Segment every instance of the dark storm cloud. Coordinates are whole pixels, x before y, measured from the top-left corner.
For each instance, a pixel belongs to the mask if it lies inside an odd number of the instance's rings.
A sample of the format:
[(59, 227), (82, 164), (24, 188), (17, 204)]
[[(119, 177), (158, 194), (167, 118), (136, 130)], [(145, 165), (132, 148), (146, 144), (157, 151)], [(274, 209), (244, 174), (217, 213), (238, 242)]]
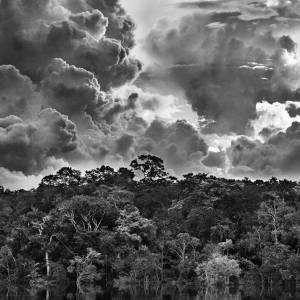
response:
[(296, 104), (291, 103), (287, 108), (287, 110), (289, 114), (292, 117), (296, 117), (294, 116), (300, 115), (300, 108), (295, 105)]
[(75, 13), (79, 13), (83, 11), (88, 11), (92, 9), (96, 9), (102, 12), (108, 19), (109, 25), (107, 29), (106, 36), (113, 39), (120, 40), (122, 44), (125, 48), (131, 48), (135, 45), (134, 36), (134, 32), (135, 25), (132, 19), (126, 12), (121, 5), (121, 1), (117, 0), (82, 0), (78, 1), (70, 0), (62, 0), (62, 5), (70, 10)]
[(117, 99), (112, 101), (113, 102), (108, 103), (106, 107), (104, 107), (101, 113), (101, 118), (107, 122), (109, 124), (111, 124), (115, 122), (119, 115), (125, 112), (132, 110), (136, 107), (136, 103), (138, 98), (138, 94), (134, 93), (130, 95), (125, 103), (121, 103), (121, 99)]
[(98, 10), (94, 10), (92, 11), (87, 11), (71, 15), (69, 19), (73, 21), (76, 23), (82, 28), (86, 30), (97, 39), (99, 39), (104, 36), (105, 33), (108, 25), (108, 19), (104, 16), (102, 12)]
[(1, 0), (0, 5), (0, 123), (1, 128), (0, 147), (0, 166), (6, 173), (19, 172), (6, 177), (21, 178), (21, 174), (29, 175), (34, 174), (38, 176), (40, 172), (51, 167), (56, 168), (63, 164), (90, 163), (105, 157), (111, 152), (111, 161), (119, 152), (126, 153), (125, 133), (115, 131), (123, 129), (112, 123), (119, 115), (135, 108), (136, 97), (115, 100), (111, 95), (111, 89), (132, 81), (141, 70), (141, 63), (130, 56), (130, 51), (134, 44), (134, 23), (121, 6), (119, 1), (93, 0)]
[(51, 109), (47, 109), (41, 111), (36, 120), (28, 122), (14, 116), (10, 116), (0, 119), (0, 165), (5, 168), (12, 171), (21, 171), (25, 174), (37, 174), (42, 170), (49, 166), (49, 157), (58, 158), (62, 158), (67, 153), (76, 150), (78, 145), (75, 125), (64, 116), (57, 112)]
[(126, 156), (130, 150), (134, 143), (134, 137), (128, 134), (125, 134), (119, 138), (116, 142), (116, 153), (122, 155), (122, 156)]
[(38, 137), (36, 139), (42, 147), (46, 149), (49, 156), (50, 155), (59, 156), (72, 151), (76, 149), (78, 145), (76, 128), (75, 124), (70, 121), (67, 117), (54, 110), (49, 108), (42, 110), (38, 116), (38, 120), (37, 122), (39, 129), (37, 133)]
[(19, 71), (15, 67), (11, 65), (2, 65), (0, 68), (0, 117), (5, 117), (12, 114), (17, 116), (24, 117), (29, 117), (33, 115), (40, 109), (40, 105), (37, 98), (36, 87), (28, 77), (21, 75)]
[[(146, 38), (145, 49), (153, 65), (138, 81), (141, 87), (154, 84), (148, 91), (129, 85), (138, 75), (143, 65), (130, 54), (134, 44), (134, 23), (117, 0), (0, 0), (0, 169), (4, 175), (0, 178), (15, 178), (20, 183), (23, 174), (35, 181), (46, 171), (67, 164), (76, 167), (86, 168), (105, 163), (118, 167), (128, 163), (139, 154), (150, 152), (163, 158), (167, 168), (177, 175), (215, 168), (226, 168), (228, 163), (224, 150), (225, 146), (220, 147), (220, 152), (212, 152), (207, 143), (213, 139), (208, 133), (248, 133), (250, 124), (257, 114), (257, 102), (264, 100), (271, 103), (300, 100), (299, 84), (300, 66), (297, 56), (297, 46), (291, 31), (300, 25), (296, 15), (298, 5), (297, 1), (264, 1), (257, 3), (242, 0), (185, 2), (184, 8), (191, 7), (191, 11), (179, 21), (161, 20)], [(266, 174), (274, 172), (288, 173), (299, 165), (295, 155), (298, 151), (299, 127), (296, 122), (287, 131), (286, 128), (258, 127), (263, 141), (254, 140), (250, 136), (236, 139), (227, 152), (236, 174), (241, 170)], [(176, 121), (185, 96), (202, 121), (202, 134), (186, 121)], [(298, 104), (294, 102), (287, 106), (285, 113), (298, 120)]]
[(43, 76), (45, 68), (53, 58), (60, 57), (68, 63), (84, 68), (94, 73), (101, 82), (102, 88), (107, 90), (112, 87), (121, 85), (135, 78), (141, 67), (140, 62), (128, 56), (128, 48), (132, 46), (133, 29), (134, 25), (130, 26), (130, 19), (121, 8), (117, 1), (109, 3), (102, 1), (81, 1), (81, 5), (72, 11), (73, 6), (67, 1), (62, 0), (56, 1), (52, 0), (38, 2), (33, 0), (23, 1), (0, 1), (0, 47), (0, 64), (12, 64), (24, 74), (28, 75), (35, 81), (39, 81)]
[[(175, 88), (184, 92), (188, 100), (199, 116), (209, 120), (208, 125), (203, 128), (204, 132), (212, 132), (225, 133), (234, 132), (240, 134), (245, 133), (249, 121), (255, 117), (255, 111), (256, 103), (263, 100), (271, 102), (278, 101), (296, 100), (298, 96), (298, 68), (287, 62), (292, 58), (296, 59), (296, 44), (289, 35), (279, 36), (276, 30), (282, 26), (287, 26), (285, 21), (277, 20), (274, 16), (254, 19), (249, 17), (249, 11), (244, 8), (250, 6), (242, 1), (235, 11), (230, 11), (231, 3), (238, 3), (230, 0), (225, 10), (225, 2), (212, 2), (220, 7), (218, 12), (205, 14), (203, 11), (185, 16), (177, 23), (162, 20), (148, 35), (145, 42), (145, 48), (149, 55), (157, 61), (158, 67), (149, 70), (150, 76), (155, 79), (150, 83), (162, 87), (161, 81), (165, 83), (165, 89), (169, 92)], [(138, 81), (141, 86), (147, 86), (147, 79)], [(262, 11), (266, 8), (256, 8)]]
[(185, 121), (178, 121), (174, 123), (168, 124), (155, 119), (151, 124), (144, 135), (149, 138), (145, 140), (144, 144), (139, 142), (141, 150), (151, 151), (153, 153), (162, 157), (165, 161), (167, 167), (175, 171), (175, 173), (179, 174), (183, 172), (187, 172), (188, 170), (199, 171), (201, 167), (201, 160), (207, 153), (208, 147), (204, 140), (199, 135), (197, 131), (190, 124)]
[(233, 142), (229, 150), (229, 157), (231, 160), (233, 167), (232, 172), (237, 172), (244, 173), (240, 170), (244, 170), (245, 175), (247, 173), (258, 176), (266, 175), (267, 176), (291, 176), (296, 175), (299, 170), (300, 164), (299, 154), (300, 148), (300, 123), (294, 122), (285, 132), (281, 132), (268, 138), (266, 142), (254, 141), (246, 137), (242, 137)]
[(6, 128), (10, 126), (18, 123), (22, 123), (23, 122), (22, 119), (16, 116), (12, 115), (5, 117), (0, 119), (0, 127), (2, 128)]
[(207, 156), (202, 162), (205, 166), (212, 167), (223, 168), (225, 165), (226, 159), (226, 155), (225, 153), (221, 151), (222, 152), (212, 152), (210, 151)]
[(285, 49), (289, 52), (295, 52), (297, 45), (289, 36), (285, 35), (281, 37), (278, 41), (280, 48)]
[(48, 67), (47, 74), (42, 82), (41, 88), (42, 94), (45, 100), (45, 105), (49, 106), (70, 117), (86, 113), (92, 115), (97, 113), (97, 108), (104, 104), (104, 96), (100, 89), (100, 86), (93, 73), (81, 68), (77, 68), (76, 66), (67, 64), (67, 63), (60, 59), (54, 59), (52, 63)]

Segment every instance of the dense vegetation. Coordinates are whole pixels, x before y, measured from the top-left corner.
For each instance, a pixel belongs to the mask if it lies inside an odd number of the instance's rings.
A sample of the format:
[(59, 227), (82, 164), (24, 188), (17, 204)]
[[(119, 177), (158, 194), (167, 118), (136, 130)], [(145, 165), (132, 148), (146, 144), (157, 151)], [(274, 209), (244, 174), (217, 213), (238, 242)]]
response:
[(164, 282), (174, 281), (182, 287), (192, 282), (199, 286), (221, 284), (225, 285), (231, 282), (255, 283), (266, 289), (275, 284), (295, 287), (300, 284), (300, 186), (295, 182), (273, 178), (269, 181), (231, 180), (218, 178), (204, 174), (187, 174), (180, 180), (168, 175), (164, 168), (162, 160), (154, 156), (144, 155), (131, 163), (130, 169), (122, 168), (117, 171), (107, 166), (88, 171), (83, 176), (79, 171), (69, 168), (63, 168), (55, 174), (44, 178), (37, 189), (29, 191), (9, 191), (2, 188), (0, 196), (0, 278), (4, 287), (23, 286), (38, 288), (63, 283), (76, 285), (81, 292), (93, 285), (124, 287), (129, 284), (136, 284), (146, 289), (157, 288)]

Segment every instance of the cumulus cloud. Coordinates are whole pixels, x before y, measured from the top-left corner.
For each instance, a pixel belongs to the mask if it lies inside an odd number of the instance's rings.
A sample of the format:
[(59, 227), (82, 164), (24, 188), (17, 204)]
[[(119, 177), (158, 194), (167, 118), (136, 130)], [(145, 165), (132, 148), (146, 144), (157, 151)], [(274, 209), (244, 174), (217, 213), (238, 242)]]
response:
[(55, 172), (58, 168), (67, 166), (66, 162), (62, 161), (57, 161), (55, 162), (55, 166), (54, 168), (50, 167), (49, 168), (44, 170), (40, 173), (37, 175), (29, 175), (27, 176), (23, 173), (19, 171), (11, 171), (5, 168), (1, 167), (0, 168), (0, 181), (1, 185), (8, 189), (13, 190), (24, 189), (26, 190), (37, 187), (41, 181), (43, 177), (51, 173), (55, 173)]
[(12, 171), (20, 171), (27, 175), (32, 174), (37, 174), (42, 170), (49, 167), (49, 163), (53, 164), (53, 158), (63, 158), (65, 154), (75, 150), (78, 145), (75, 125), (64, 116), (52, 109), (46, 109), (41, 111), (35, 120), (28, 122), (14, 116), (5, 117), (0, 120), (0, 152), (1, 156), (0, 161), (0, 165), (5, 168)]
[(149, 124), (157, 118), (162, 120), (169, 121), (174, 121), (177, 113), (183, 113), (179, 108), (180, 99), (171, 93), (166, 95), (147, 91), (140, 88), (134, 85), (126, 85), (121, 88), (116, 90), (115, 91), (115, 96), (116, 98), (120, 97), (124, 99), (130, 99), (130, 95), (136, 95), (138, 99), (135, 102), (134, 106), (136, 115), (141, 118)]
[(52, 59), (58, 57), (63, 59), (69, 63), (90, 70), (102, 81), (103, 88), (108, 89), (122, 84), (135, 78), (141, 67), (140, 62), (128, 56), (129, 50), (133, 45), (133, 23), (117, 1), (80, 1), (74, 5), (72, 1), (58, 0), (37, 1), (33, 0), (25, 1), (12, 0), (12, 1), (1, 1), (0, 6), (1, 10), (0, 43), (0, 64), (12, 64), (23, 73), (30, 76), (35, 81), (39, 81), (43, 76), (45, 68)]
[[(106, 164), (118, 167), (126, 165), (139, 154), (150, 153), (162, 157), (168, 170), (173, 174), (179, 175), (190, 172), (224, 172), (229, 168), (229, 175), (251, 174), (264, 176), (278, 174), (290, 175), (296, 172), (300, 117), (299, 61), (296, 32), (300, 24), (296, 13), (298, 6), (297, 1), (264, 1), (260, 3), (241, 0), (215, 1), (183, 1), (170, 8), (174, 12), (180, 10), (178, 20), (164, 18), (151, 30), (149, 21), (145, 23), (150, 31), (143, 44), (143, 57), (147, 55), (147, 69), (139, 76), (143, 64), (131, 54), (135, 45), (134, 34), (135, 25), (118, 0), (18, 0), (0, 1), (0, 183), (12, 187), (25, 187), (24, 180), (30, 188), (43, 176), (65, 165), (86, 169)], [(183, 121), (186, 116), (190, 121)]]
[[(160, 20), (145, 39), (143, 49), (152, 63), (137, 83), (144, 88), (154, 87), (158, 90), (182, 92), (199, 116), (203, 136), (210, 147), (207, 155), (202, 159), (202, 163), (211, 169), (220, 166), (224, 169), (230, 168), (228, 176), (250, 176), (254, 177), (283, 176), (295, 176), (298, 165), (297, 153), (298, 149), (299, 107), (299, 60), (298, 42), (299, 20), (298, 12), (299, 1), (267, 1), (255, 2), (231, 0), (227, 1), (183, 1), (176, 6), (185, 9), (185, 15), (177, 21), (167, 18)], [(230, 144), (221, 141), (227, 136)]]
[[(40, 177), (40, 172), (54, 170), (63, 164), (80, 165), (84, 162), (92, 164), (107, 157), (111, 160), (120, 153), (121, 157), (128, 150), (124, 139), (127, 120), (123, 117), (123, 122), (120, 126), (113, 124), (117, 117), (135, 109), (136, 96), (129, 96), (125, 99), (116, 99), (111, 90), (135, 79), (141, 68), (141, 63), (130, 55), (130, 51), (134, 44), (134, 23), (117, 0), (112, 1), (102, 0), (82, 0), (78, 1), (62, 0), (25, 1), (13, 0), (0, 2), (0, 167), (6, 175), (2, 177), (0, 183), (7, 182), (9, 177), (19, 183), (22, 177), (31, 182)], [(118, 101), (125, 104), (118, 105)]]
[(299, 102), (294, 102), (288, 101), (284, 103), (275, 102), (271, 104), (265, 101), (256, 104), (256, 118), (249, 123), (250, 130), (249, 134), (253, 137), (257, 139), (262, 139), (267, 138), (276, 133), (284, 131), (291, 126), (293, 122), (300, 122), (300, 115), (297, 114), (297, 108), (299, 108)]
[[(248, 122), (255, 117), (256, 103), (265, 100), (271, 103), (275, 101), (299, 100), (299, 63), (296, 42), (287, 34), (282, 35), (282, 29), (286, 28), (291, 32), (300, 25), (297, 19), (291, 19), (283, 18), (280, 10), (266, 3), (260, 6), (241, 1), (214, 1), (209, 3), (197, 2), (183, 2), (184, 6), (194, 6), (194, 11), (183, 17), (177, 22), (166, 19), (159, 21), (155, 27), (145, 39), (144, 50), (152, 60), (156, 62), (156, 67), (149, 68), (139, 84), (143, 87), (147, 86), (147, 81), (151, 78), (151, 84), (156, 84), (160, 90), (162, 81), (171, 90), (175, 89), (183, 91), (187, 99), (199, 116), (210, 121), (203, 127), (204, 132), (231, 133), (243, 134), (246, 130)], [(199, 12), (195, 12), (195, 6), (199, 6)]]
[(173, 170), (177, 174), (184, 172), (200, 170), (203, 168), (201, 161), (207, 153), (208, 147), (203, 139), (195, 129), (195, 128), (185, 121), (176, 121), (178, 122), (168, 124), (158, 120), (156, 120), (151, 123), (145, 134), (146, 138), (143, 143), (139, 143), (140, 147), (140, 151), (147, 151), (155, 154), (161, 157), (165, 160), (167, 167)]
[(52, 63), (48, 67), (47, 74), (42, 82), (41, 89), (43, 97), (45, 100), (45, 105), (54, 108), (63, 114), (71, 116), (87, 113), (91, 115), (97, 114), (97, 108), (104, 103), (104, 96), (100, 89), (100, 85), (94, 74), (82, 68), (79, 68), (73, 65), (70, 65), (61, 59), (54, 59)]
[(206, 158), (201, 162), (206, 166), (211, 167), (224, 168), (225, 166), (226, 160), (226, 156), (225, 152), (221, 151), (217, 152), (209, 151), (209, 152)]
[(76, 23), (82, 28), (88, 31), (94, 38), (98, 40), (102, 38), (105, 34), (107, 29), (108, 23), (108, 18), (105, 17), (101, 11), (97, 10), (92, 10), (94, 11), (87, 11), (71, 15), (69, 19)]
[(35, 86), (32, 82), (29, 77), (22, 75), (14, 66), (10, 65), (1, 65), (0, 68), (0, 117), (5, 117), (9, 115), (13, 114), (20, 117), (24, 117), (28, 118), (36, 114), (40, 109), (41, 105), (39, 101)]
[(256, 104), (256, 118), (250, 121), (249, 126), (249, 134), (246, 136), (238, 136), (232, 139), (231, 144), (227, 149), (228, 158), (231, 164), (231, 168), (228, 173), (235, 176), (250, 176), (253, 178), (262, 177), (266, 178), (273, 176), (295, 178), (299, 165), (299, 161), (297, 153), (299, 151), (300, 135), (300, 123), (299, 102), (288, 101), (284, 103), (275, 102), (271, 104), (266, 101)]
[(291, 126), (287, 128), (285, 132), (280, 132), (271, 136), (264, 142), (257, 140), (253, 140), (247, 137), (242, 137), (233, 142), (228, 151), (229, 157), (232, 163), (233, 168), (231, 169), (232, 174), (242, 174), (246, 175), (248, 174), (253, 177), (266, 177), (273, 176), (293, 178), (297, 173), (299, 169), (300, 163), (298, 154), (300, 150), (300, 122), (293, 122)]

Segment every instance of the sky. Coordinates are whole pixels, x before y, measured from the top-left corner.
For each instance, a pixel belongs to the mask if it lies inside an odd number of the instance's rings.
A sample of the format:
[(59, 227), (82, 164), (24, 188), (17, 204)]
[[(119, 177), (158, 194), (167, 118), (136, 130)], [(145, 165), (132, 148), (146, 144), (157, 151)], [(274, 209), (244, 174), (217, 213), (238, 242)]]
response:
[(0, 0), (0, 185), (12, 189), (36, 187), (43, 177), (67, 165), (83, 171), (106, 164), (116, 168), (126, 166), (140, 154), (150, 153), (163, 159), (170, 174), (178, 176), (192, 172), (202, 172), (229, 178), (269, 178), (273, 176), (298, 180), (300, 165), (300, 62), (299, 58), (300, 26), (300, 0), (205, 0), (201, 1), (159, 0)]

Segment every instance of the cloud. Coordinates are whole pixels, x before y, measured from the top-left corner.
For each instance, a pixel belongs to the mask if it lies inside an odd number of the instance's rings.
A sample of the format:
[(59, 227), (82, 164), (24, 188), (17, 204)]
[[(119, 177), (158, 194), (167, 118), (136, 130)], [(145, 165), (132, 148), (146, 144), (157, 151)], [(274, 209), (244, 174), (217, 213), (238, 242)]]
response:
[[(124, 99), (112, 95), (112, 90), (134, 80), (140, 71), (142, 63), (129, 55), (134, 43), (134, 24), (118, 1), (92, 0), (71, 1), (67, 0), (31, 0), (25, 1), (13, 0), (0, 2), (0, 154), (0, 167), (6, 175), (0, 179), (7, 183), (8, 178), (20, 182), (22, 178), (28, 180), (29, 185), (48, 170), (54, 170), (65, 163), (76, 167), (85, 164), (94, 166), (102, 160), (118, 161), (127, 150), (125, 141), (127, 120), (127, 112), (135, 112), (137, 96), (131, 95)], [(118, 118), (122, 119), (122, 124), (114, 124)]]
[[(247, 131), (248, 122), (255, 117), (256, 103), (265, 100), (271, 103), (276, 101), (299, 100), (299, 62), (296, 50), (296, 43), (288, 34), (282, 35), (282, 27), (287, 28), (292, 32), (298, 23), (290, 20), (282, 19), (279, 11), (266, 4), (260, 7), (241, 1), (237, 8), (233, 9), (237, 1), (215, 1), (210, 4), (218, 8), (213, 11), (207, 11), (208, 8), (202, 8), (197, 12), (190, 13), (183, 17), (177, 23), (166, 19), (159, 21), (146, 38), (144, 44), (144, 50), (156, 65), (149, 68), (139, 82), (140, 87), (147, 87), (149, 78), (152, 84), (156, 85), (158, 91), (164, 85), (164, 89), (168, 92), (176, 90), (184, 92), (186, 98), (200, 117), (208, 121), (203, 127), (203, 132), (210, 133), (230, 134), (231, 133), (243, 134)], [(257, 10), (266, 17), (249, 18), (251, 14), (256, 15)], [(184, 2), (184, 6), (192, 4)], [(269, 10), (273, 12), (270, 16)]]
[(196, 130), (190, 124), (185, 121), (178, 121), (168, 124), (158, 120), (154, 120), (146, 131), (145, 136), (148, 138), (142, 142), (138, 142), (140, 151), (148, 151), (163, 158), (166, 162), (166, 166), (171, 169), (177, 174), (181, 174), (190, 171), (199, 171), (204, 168), (200, 160), (207, 154), (208, 146)]
[(41, 104), (39, 104), (39, 100), (36, 91), (36, 87), (28, 77), (21, 74), (14, 66), (10, 65), (2, 65), (0, 68), (0, 117), (5, 117), (12, 114), (17, 116), (24, 117), (28, 118), (33, 116), (40, 110)]
[(125, 134), (119, 138), (116, 142), (116, 153), (117, 153), (123, 156), (127, 156), (130, 151), (130, 150), (134, 143), (134, 137), (128, 134)]
[(300, 151), (300, 122), (293, 122), (291, 126), (286, 129), (286, 131), (271, 135), (264, 143), (258, 140), (253, 140), (247, 137), (242, 137), (233, 142), (228, 152), (233, 168), (231, 172), (235, 174), (243, 173), (252, 175), (252, 177), (266, 177), (273, 176), (294, 178), (299, 169), (300, 163), (298, 152)]
[(32, 174), (38, 174), (40, 171), (53, 165), (55, 158), (59, 159), (69, 152), (76, 150), (78, 145), (75, 125), (64, 116), (52, 109), (46, 109), (41, 111), (37, 118), (30, 122), (24, 121), (19, 118), (12, 116), (0, 119), (0, 152), (1, 156), (0, 161), (0, 166), (12, 171), (20, 171), (27, 175)]
[(137, 101), (135, 101), (134, 106), (136, 115), (141, 118), (149, 124), (157, 118), (169, 122), (174, 121), (177, 113), (182, 113), (182, 110), (179, 109), (178, 104), (181, 101), (175, 95), (171, 94), (166, 95), (148, 91), (137, 87), (136, 85), (126, 85), (121, 88), (114, 90), (114, 94), (115, 98), (129, 99), (130, 95), (137, 95)]
[[(291, 126), (293, 122), (300, 121), (300, 117), (297, 113), (297, 108), (299, 108), (299, 102), (294, 102), (288, 101), (284, 103), (275, 102), (271, 104), (265, 101), (256, 104), (256, 118), (249, 123), (250, 130), (249, 134), (253, 137), (257, 139), (261, 139), (268, 138), (270, 135), (287, 130)], [(294, 115), (290, 116), (293, 109)]]
[(286, 17), (293, 18), (299, 18), (300, 16), (298, 12), (300, 8), (300, 4), (298, 0), (267, 0), (266, 3), (267, 7), (273, 8), (275, 10), (281, 15)]
[[(18, 0), (0, 1), (0, 183), (15, 187), (36, 184), (41, 177), (64, 165), (85, 169), (107, 164), (117, 167), (126, 165), (139, 154), (149, 152), (163, 158), (169, 171), (179, 176), (189, 172), (218, 172), (224, 174), (229, 167), (231, 175), (248, 174), (266, 176), (273, 173), (290, 175), (296, 173), (298, 144), (300, 87), (297, 31), (300, 26), (296, 12), (298, 1), (267, 1), (255, 2), (231, 0), (225, 1), (184, 1), (178, 6), (177, 0), (168, 4), (155, 0), (156, 5), (131, 1), (131, 7), (140, 5), (149, 11), (139, 11), (144, 34), (149, 30), (143, 45), (143, 56), (148, 67), (138, 79), (143, 64), (131, 54), (136, 52), (134, 34), (135, 25), (118, 0)], [(161, 16), (172, 11), (170, 18), (164, 18), (151, 30), (151, 24), (156, 15)], [(144, 14), (150, 15), (146, 22)], [(190, 121), (183, 121), (186, 116)]]
[(297, 170), (299, 167), (298, 151), (300, 150), (300, 114), (298, 110), (300, 106), (299, 102), (288, 101), (284, 103), (275, 102), (271, 104), (265, 101), (256, 104), (256, 118), (249, 122), (249, 131), (247, 136), (238, 136), (232, 139), (231, 145), (227, 147), (226, 152), (230, 164), (228, 172), (234, 176), (248, 176), (255, 178), (261, 177), (266, 178), (272, 176), (294, 178), (297, 174)]
[(100, 40), (105, 34), (107, 29), (108, 23), (108, 18), (105, 17), (101, 11), (97, 10), (92, 10), (94, 11), (87, 11), (75, 14), (72, 14), (69, 19), (76, 23), (82, 28), (88, 31), (95, 39)]
[(213, 152), (211, 150), (202, 162), (205, 166), (210, 167), (224, 168), (225, 166), (226, 160), (226, 156), (225, 152), (222, 151), (218, 152)]
[(97, 109), (105, 102), (104, 96), (100, 89), (100, 85), (94, 74), (82, 68), (79, 68), (73, 65), (70, 65), (61, 59), (54, 59), (52, 63), (48, 67), (47, 74), (42, 82), (41, 87), (42, 94), (45, 101), (45, 105), (53, 108), (70, 117), (82, 114), (87, 113), (94, 117), (97, 113)]
[(71, 1), (59, 0), (50, 0), (38, 2), (34, 0), (22, 1), (13, 0), (8, 2), (3, 0), (0, 4), (1, 13), (0, 38), (0, 64), (12, 64), (23, 73), (29, 76), (35, 82), (42, 80), (45, 69), (52, 59), (58, 57), (63, 59), (68, 63), (84, 68), (94, 73), (97, 78), (102, 82), (102, 87), (107, 90), (114, 86), (119, 86), (135, 78), (141, 67), (140, 61), (129, 57), (129, 50), (133, 45), (133, 33), (134, 25), (130, 19), (117, 1), (110, 2), (102, 1), (81, 1), (74, 6)]
[(19, 171), (11, 171), (5, 168), (1, 167), (0, 168), (0, 184), (6, 188), (11, 190), (24, 189), (26, 190), (37, 187), (41, 181), (43, 177), (55, 172), (58, 168), (67, 166), (66, 162), (62, 161), (56, 161), (54, 165), (55, 165), (55, 168), (51, 168), (51, 167), (45, 170), (37, 175), (29, 175), (27, 176), (23, 173)]
[(202, 10), (206, 10), (206, 14), (210, 13), (217, 10), (226, 11), (235, 11), (239, 12), (239, 19), (248, 21), (250, 20), (267, 19), (272, 17), (283, 16), (292, 18), (296, 18), (299, 16), (296, 12), (299, 4), (297, 0), (291, 1), (285, 0), (281, 1), (273, 0), (249, 1), (243, 0), (212, 1), (186, 1), (180, 2), (176, 5), (181, 8), (188, 8), (193, 9), (197, 8)]

